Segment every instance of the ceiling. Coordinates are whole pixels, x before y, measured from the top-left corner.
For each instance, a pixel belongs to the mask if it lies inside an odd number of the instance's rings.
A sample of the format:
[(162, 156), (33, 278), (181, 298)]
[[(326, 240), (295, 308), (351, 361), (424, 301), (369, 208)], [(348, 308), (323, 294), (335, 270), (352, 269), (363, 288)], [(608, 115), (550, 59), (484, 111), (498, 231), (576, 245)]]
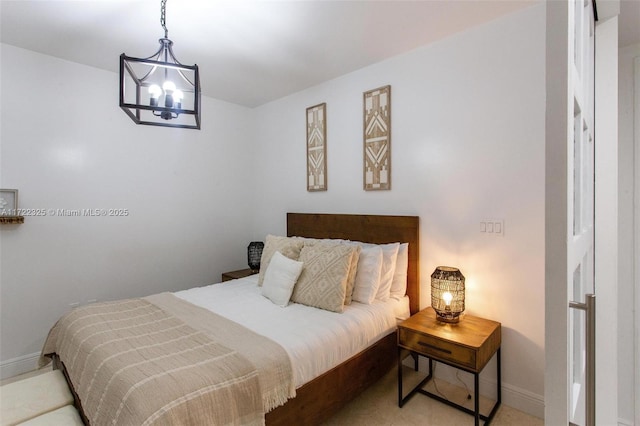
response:
[[(369, 65), (532, 5), (541, 0), (503, 0), (351, 1), (167, 0), (166, 23), (177, 59), (186, 66), (197, 63), (200, 68), (203, 95), (250, 107), (255, 107)], [(16, 46), (117, 73), (120, 53), (136, 57), (148, 57), (156, 51), (163, 33), (160, 23), (160, 0), (14, 0), (0, 0), (0, 41)], [(630, 0), (634, 8), (640, 1)]]

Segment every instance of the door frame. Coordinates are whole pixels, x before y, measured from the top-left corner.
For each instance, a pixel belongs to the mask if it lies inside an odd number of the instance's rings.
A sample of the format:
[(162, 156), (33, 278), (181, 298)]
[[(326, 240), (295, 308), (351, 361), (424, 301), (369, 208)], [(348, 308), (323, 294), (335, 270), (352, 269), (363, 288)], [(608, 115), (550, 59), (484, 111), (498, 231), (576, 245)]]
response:
[(569, 160), (567, 147), (568, 139), (567, 130), (569, 125), (573, 125), (573, 117), (570, 113), (569, 102), (573, 102), (569, 80), (571, 60), (569, 56), (569, 2), (546, 2), (546, 110), (545, 133), (545, 399), (545, 422), (549, 424), (567, 425), (569, 421), (569, 382), (568, 367), (569, 348), (567, 331), (569, 326), (567, 261), (567, 236), (570, 231), (568, 224), (568, 205), (567, 201), (569, 177), (566, 169)]
[(618, 371), (618, 230), (618, 54), (618, 15), (607, 18), (600, 18), (595, 27), (596, 32), (595, 145), (596, 152), (595, 161), (596, 184), (595, 193), (595, 276), (597, 300), (596, 319), (596, 424), (618, 424), (618, 375), (610, 373)]

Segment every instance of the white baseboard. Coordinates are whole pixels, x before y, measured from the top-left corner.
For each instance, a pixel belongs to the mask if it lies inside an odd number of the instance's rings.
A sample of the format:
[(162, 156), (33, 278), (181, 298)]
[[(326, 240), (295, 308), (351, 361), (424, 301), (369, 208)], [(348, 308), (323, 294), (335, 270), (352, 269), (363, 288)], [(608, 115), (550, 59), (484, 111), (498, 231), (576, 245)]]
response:
[[(544, 397), (542, 396), (518, 387), (503, 383), (502, 388), (502, 401), (504, 404), (523, 412), (542, 419), (544, 418)], [(493, 385), (495, 388), (495, 381)]]
[(37, 363), (40, 356), (40, 352), (37, 352), (0, 362), (0, 380), (12, 377), (35, 370), (37, 367)]

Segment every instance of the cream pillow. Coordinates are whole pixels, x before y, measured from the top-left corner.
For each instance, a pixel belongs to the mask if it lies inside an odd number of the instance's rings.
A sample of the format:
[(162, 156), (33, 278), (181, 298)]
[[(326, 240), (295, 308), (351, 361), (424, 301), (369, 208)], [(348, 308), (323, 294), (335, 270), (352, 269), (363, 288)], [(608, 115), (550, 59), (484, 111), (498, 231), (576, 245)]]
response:
[(361, 248), (359, 243), (355, 243), (348, 240), (340, 239), (322, 239), (303, 237), (294, 236), (293, 239), (304, 241), (304, 246), (309, 247), (319, 244), (328, 245), (342, 245), (346, 244), (358, 248), (352, 255), (350, 268), (348, 278), (344, 304), (347, 305), (351, 304), (352, 300), (352, 295), (355, 284), (356, 275), (358, 266), (358, 260)]
[(271, 300), (274, 304), (284, 307), (288, 304), (296, 282), (303, 268), (303, 262), (296, 261), (288, 258), (276, 251), (273, 255), (266, 271), (261, 291), (263, 296)]
[(383, 252), (383, 261), (381, 271), (380, 283), (375, 298), (382, 301), (387, 301), (390, 296), (390, 291), (393, 279), (399, 247), (400, 243), (391, 243), (389, 244), (383, 244), (379, 245)]
[(355, 248), (352, 253), (350, 264), (345, 295), (344, 305), (350, 305), (352, 301), (352, 295), (354, 290), (357, 274), (359, 259), (361, 251), (361, 247), (359, 245), (351, 246)]
[(304, 246), (301, 251), (299, 261), (304, 262), (304, 267), (292, 294), (291, 301), (335, 312), (343, 312), (348, 277), (352, 258), (355, 247), (347, 245), (338, 245), (316, 244), (311, 246)]
[(287, 258), (294, 260), (298, 260), (299, 255), (303, 245), (302, 241), (287, 237), (268, 235), (267, 234), (265, 246), (262, 253), (261, 260), (261, 266), (258, 278), (258, 284), (260, 287), (263, 283), (265, 274), (272, 256), (278, 251)]
[(303, 241), (305, 245), (314, 245), (319, 243), (326, 244), (341, 244), (349, 242), (349, 240), (340, 239), (320, 238), (314, 238), (306, 237), (294, 236), (289, 238)]
[(382, 249), (378, 246), (362, 247), (359, 257), (354, 289), (352, 297), (354, 301), (366, 304), (371, 304), (375, 298), (379, 286), (383, 257)]
[(394, 274), (390, 291), (390, 298), (400, 299), (405, 296), (407, 287), (408, 265), (408, 243), (401, 243), (399, 247)]

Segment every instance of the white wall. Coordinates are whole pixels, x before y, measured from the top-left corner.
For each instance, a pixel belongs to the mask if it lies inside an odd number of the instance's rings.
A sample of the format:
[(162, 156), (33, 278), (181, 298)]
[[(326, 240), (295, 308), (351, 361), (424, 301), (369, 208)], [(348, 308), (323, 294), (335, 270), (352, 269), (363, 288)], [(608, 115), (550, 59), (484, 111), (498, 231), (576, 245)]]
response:
[[(259, 214), (254, 220), (255, 237), (271, 232), (284, 233), (286, 211), (397, 214), (420, 215), (422, 308), (429, 306), (429, 276), (437, 265), (458, 266), (467, 278), (467, 313), (500, 321), (503, 326), (503, 402), (542, 417), (544, 385), (544, 265), (545, 101), (545, 8), (543, 4), (383, 62), (257, 108), (256, 180), (261, 183), (256, 198)], [(362, 188), (362, 92), (387, 84), (392, 86), (392, 190), (366, 193)], [(306, 192), (305, 108), (322, 102), (327, 102), (328, 192)], [(479, 233), (480, 220), (488, 218), (505, 219), (504, 238)], [(495, 367), (491, 365), (483, 380), (495, 382)]]
[[(634, 375), (628, 373), (634, 369), (637, 357), (634, 339), (634, 324), (638, 325), (638, 319), (634, 315), (634, 294), (637, 301), (640, 288), (638, 281), (640, 276), (634, 274), (634, 259), (638, 257), (634, 245), (634, 229), (638, 230), (637, 215), (634, 211), (634, 193), (640, 185), (640, 174), (635, 172), (636, 167), (635, 163), (640, 145), (634, 145), (634, 136), (636, 140), (640, 138), (634, 129), (634, 114), (638, 113), (639, 105), (634, 105), (634, 58), (640, 58), (640, 44), (621, 49), (619, 53), (619, 73), (618, 77), (619, 115), (618, 182), (619, 188), (618, 209), (619, 217), (618, 240), (619, 267), (618, 276), (618, 307), (617, 329), (619, 366), (618, 373), (618, 411), (621, 425), (634, 425), (634, 405), (637, 400), (634, 384)], [(636, 412), (640, 412), (640, 407), (635, 407)], [(640, 423), (640, 416), (635, 421)]]
[(251, 121), (253, 110), (206, 98), (202, 101), (203, 122), (201, 131), (135, 125), (118, 106), (118, 78), (116, 74), (1, 44), (1, 141), (0, 188), (18, 188), (20, 207), (27, 209), (129, 209), (128, 217), (25, 217), (25, 224), (0, 226), (1, 345), (0, 356), (3, 377), (35, 367), (33, 358), (39, 351), (48, 330), (71, 303), (131, 297), (219, 282), (221, 272), (246, 267), (246, 247), (249, 241), (253, 181), (250, 152), (253, 146)]
[[(1, 226), (2, 345), (0, 359), (7, 368), (39, 350), (49, 326), (74, 302), (120, 298), (205, 284), (217, 280), (222, 271), (244, 266), (247, 241), (272, 233), (284, 233), (286, 211), (420, 215), (422, 308), (429, 305), (429, 276), (437, 265), (459, 266), (467, 278), (467, 313), (503, 322), (503, 402), (538, 416), (543, 415), (544, 371), (544, 254), (545, 8), (542, 4), (252, 110), (204, 98), (202, 132), (135, 126), (117, 106), (117, 75), (2, 45), (1, 187), (19, 189), (23, 208), (128, 208), (131, 213), (127, 218), (27, 217), (24, 225)], [(388, 84), (392, 85), (392, 191), (370, 192), (362, 191), (362, 91)], [(328, 192), (306, 192), (305, 109), (320, 102), (328, 102)], [(489, 218), (504, 219), (506, 235), (499, 237), (479, 233), (480, 221)], [(495, 378), (493, 362), (482, 379), (490, 384)]]

